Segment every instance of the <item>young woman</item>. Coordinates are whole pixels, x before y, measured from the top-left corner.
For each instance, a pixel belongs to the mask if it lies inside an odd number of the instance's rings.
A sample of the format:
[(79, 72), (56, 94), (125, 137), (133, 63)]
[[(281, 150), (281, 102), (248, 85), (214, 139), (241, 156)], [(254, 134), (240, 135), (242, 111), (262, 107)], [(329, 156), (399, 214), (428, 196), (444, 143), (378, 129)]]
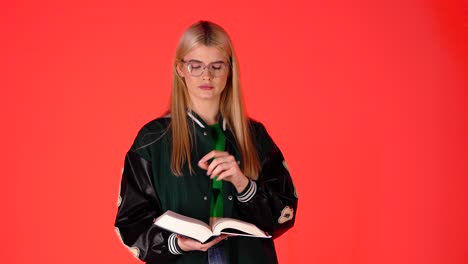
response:
[(207, 222), (218, 217), (237, 218), (254, 224), (276, 238), (294, 225), (297, 206), (297, 195), (282, 154), (261, 123), (248, 118), (245, 114), (239, 80), (239, 68), (231, 40), (226, 32), (219, 26), (211, 22), (201, 21), (194, 24), (184, 32), (177, 47), (174, 65), (171, 104), (167, 115), (156, 119), (143, 126), (126, 156), (120, 191), (118, 212), (115, 223), (116, 229), (124, 244), (140, 259), (148, 263), (278, 263), (273, 239), (221, 235), (205, 244), (161, 229), (153, 224), (153, 220), (168, 210)]

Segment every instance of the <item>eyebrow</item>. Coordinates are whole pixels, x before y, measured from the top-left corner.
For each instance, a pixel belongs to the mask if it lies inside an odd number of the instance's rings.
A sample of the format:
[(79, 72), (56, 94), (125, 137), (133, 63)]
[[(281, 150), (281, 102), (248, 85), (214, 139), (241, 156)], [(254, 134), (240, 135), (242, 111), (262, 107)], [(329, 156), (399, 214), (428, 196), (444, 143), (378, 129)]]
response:
[[(186, 62), (193, 62), (202, 63), (206, 64), (204, 62), (196, 59), (191, 59)], [(222, 60), (218, 60), (218, 61), (211, 62), (207, 64), (206, 65), (214, 63), (227, 63)]]

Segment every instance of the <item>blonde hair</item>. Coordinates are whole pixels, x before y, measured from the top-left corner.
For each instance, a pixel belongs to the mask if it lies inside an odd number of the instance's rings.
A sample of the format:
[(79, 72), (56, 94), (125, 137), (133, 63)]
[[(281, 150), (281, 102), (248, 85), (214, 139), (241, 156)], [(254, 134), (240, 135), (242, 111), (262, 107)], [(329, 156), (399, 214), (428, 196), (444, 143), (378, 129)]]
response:
[(174, 175), (178, 176), (182, 175), (182, 168), (186, 162), (192, 175), (193, 169), (191, 163), (191, 136), (187, 121), (187, 112), (189, 108), (189, 98), (186, 85), (182, 77), (180, 77), (177, 71), (177, 67), (187, 53), (192, 49), (200, 45), (215, 47), (225, 53), (231, 68), (226, 86), (221, 95), (220, 102), (220, 112), (235, 136), (241, 156), (242, 171), (249, 179), (256, 179), (260, 169), (259, 159), (257, 155), (257, 151), (253, 143), (252, 137), (249, 125), (249, 120), (245, 113), (239, 75), (239, 67), (232, 43), (228, 35), (224, 29), (218, 25), (214, 23), (206, 21), (199, 21), (188, 28), (183, 34), (177, 46), (173, 68), (173, 78), (171, 98), (170, 104), (172, 141), (171, 168)]

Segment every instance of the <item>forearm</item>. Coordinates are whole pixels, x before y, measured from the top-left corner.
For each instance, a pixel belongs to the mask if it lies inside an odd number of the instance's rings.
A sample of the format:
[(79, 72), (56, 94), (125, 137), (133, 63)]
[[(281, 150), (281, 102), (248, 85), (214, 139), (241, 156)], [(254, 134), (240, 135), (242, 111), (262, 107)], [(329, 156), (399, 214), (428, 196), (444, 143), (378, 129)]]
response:
[(151, 163), (140, 156), (136, 153), (130, 151), (126, 156), (119, 197), (118, 211), (115, 222), (115, 228), (122, 241), (131, 252), (140, 259), (147, 262), (156, 261), (166, 262), (176, 257), (180, 253), (175, 246), (177, 242), (171, 232), (168, 232), (157, 227), (153, 223), (154, 219), (162, 214), (159, 198), (156, 193), (152, 181), (151, 168)]
[(237, 204), (239, 209), (239, 212), (243, 220), (250, 222), (254, 224), (274, 237), (279, 236), (293, 226), (295, 221), (295, 216), (297, 209), (297, 198), (293, 196), (288, 197), (287, 192), (279, 193), (270, 186), (263, 182), (251, 181), (244, 192), (239, 195)]

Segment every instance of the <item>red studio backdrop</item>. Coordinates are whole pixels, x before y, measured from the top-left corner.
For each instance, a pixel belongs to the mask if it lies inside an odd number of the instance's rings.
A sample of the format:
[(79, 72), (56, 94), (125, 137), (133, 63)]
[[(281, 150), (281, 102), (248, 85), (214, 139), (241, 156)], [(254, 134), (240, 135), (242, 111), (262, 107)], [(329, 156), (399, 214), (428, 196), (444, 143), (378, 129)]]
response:
[(0, 217), (1, 263), (139, 263), (119, 241), (113, 226), (124, 156), (141, 126), (163, 113), (168, 105), (171, 80), (171, 65), (177, 42), (184, 29), (200, 19), (213, 21), (223, 26), (231, 35), (240, 60), (243, 89), (249, 115), (263, 122), (287, 159), (299, 196), (299, 208), (295, 227), (275, 241), (280, 263), (354, 263), (358, 264), (409, 263), (468, 263), (468, 179), (467, 105), (468, 69), (468, 3), (460, 1), (373, 0), (290, 1), (13, 1), (0, 2), (0, 73), (2, 129)]

